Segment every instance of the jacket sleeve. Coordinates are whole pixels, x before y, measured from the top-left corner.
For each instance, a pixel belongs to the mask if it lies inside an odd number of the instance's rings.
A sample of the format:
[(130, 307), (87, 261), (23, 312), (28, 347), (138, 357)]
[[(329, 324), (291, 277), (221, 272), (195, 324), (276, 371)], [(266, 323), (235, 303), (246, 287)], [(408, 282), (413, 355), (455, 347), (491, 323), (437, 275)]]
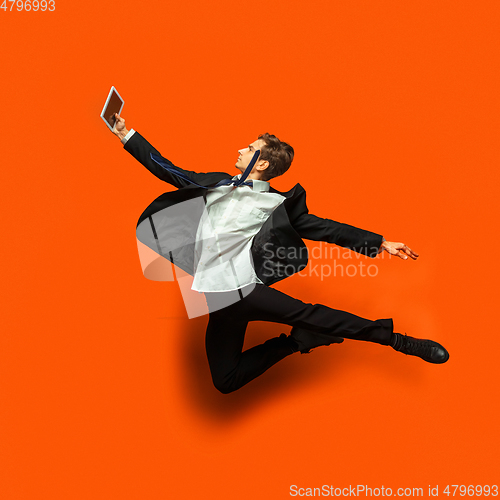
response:
[(383, 238), (381, 235), (349, 225), (328, 219), (321, 218), (311, 214), (303, 214), (294, 222), (293, 227), (302, 238), (317, 241), (323, 241), (341, 246), (373, 258), (379, 253), (380, 248)]
[(151, 153), (157, 155), (162, 156), (149, 142), (136, 131), (125, 144), (124, 149), (129, 152), (132, 156), (142, 164), (153, 174), (160, 179), (172, 185), (177, 188), (182, 188), (191, 185), (188, 181), (175, 175), (176, 170), (199, 184), (203, 184), (208, 179), (213, 180), (214, 173), (199, 173), (192, 171), (181, 169), (165, 158), (164, 159), (171, 167), (171, 171), (166, 170), (157, 163), (151, 159)]
[(301, 238), (317, 241), (323, 241), (341, 246), (373, 258), (379, 253), (383, 238), (382, 235), (329, 219), (319, 217), (308, 213), (308, 209), (305, 200), (305, 190), (300, 194), (298, 202), (300, 209), (296, 211), (291, 221), (292, 225)]

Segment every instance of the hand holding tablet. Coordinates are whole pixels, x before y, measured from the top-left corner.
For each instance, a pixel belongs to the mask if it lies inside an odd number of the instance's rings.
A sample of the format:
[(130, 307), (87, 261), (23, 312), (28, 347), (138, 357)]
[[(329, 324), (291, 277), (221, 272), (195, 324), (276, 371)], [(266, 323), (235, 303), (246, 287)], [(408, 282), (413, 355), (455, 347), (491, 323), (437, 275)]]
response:
[[(108, 127), (112, 132), (115, 132), (114, 128), (116, 123), (116, 119), (115, 114), (117, 113), (119, 115), (124, 105), (124, 101), (119, 94), (116, 89), (112, 86), (107, 98), (106, 102), (100, 116), (104, 121)], [(123, 122), (124, 125), (124, 119)]]
[(125, 119), (116, 113), (115, 116), (116, 123), (112, 131), (116, 135), (121, 139), (122, 139), (128, 134), (129, 130), (126, 129), (125, 124)]

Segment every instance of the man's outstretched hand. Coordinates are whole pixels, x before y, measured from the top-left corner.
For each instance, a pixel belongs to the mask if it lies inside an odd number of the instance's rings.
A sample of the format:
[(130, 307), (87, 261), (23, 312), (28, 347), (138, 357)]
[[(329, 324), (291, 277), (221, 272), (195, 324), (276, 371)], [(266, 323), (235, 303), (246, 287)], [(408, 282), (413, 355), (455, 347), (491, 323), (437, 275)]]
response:
[(113, 133), (117, 136), (118, 136), (120, 140), (124, 138), (127, 134), (130, 131), (126, 129), (125, 124), (125, 119), (124, 119), (117, 113), (115, 113), (115, 118), (116, 120), (115, 125), (113, 129)]
[(397, 242), (382, 241), (381, 249), (386, 250), (390, 255), (395, 255), (405, 260), (410, 256), (415, 261), (418, 257), (420, 255), (413, 251), (407, 246), (403, 243)]

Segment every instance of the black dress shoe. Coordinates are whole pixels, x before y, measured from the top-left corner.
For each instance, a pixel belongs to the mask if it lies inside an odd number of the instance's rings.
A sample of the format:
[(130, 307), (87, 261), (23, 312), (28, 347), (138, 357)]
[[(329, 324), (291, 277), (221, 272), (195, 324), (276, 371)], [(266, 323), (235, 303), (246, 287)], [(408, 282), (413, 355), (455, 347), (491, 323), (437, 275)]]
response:
[(298, 345), (296, 351), (300, 351), (302, 354), (311, 352), (309, 351), (316, 347), (330, 345), (334, 343), (341, 343), (345, 340), (343, 338), (337, 337), (331, 335), (319, 333), (297, 327), (293, 327), (290, 334), (290, 338)]
[(449, 354), (445, 348), (438, 343), (431, 340), (419, 339), (397, 333), (393, 333), (396, 337), (392, 346), (395, 350), (404, 353), (404, 354), (416, 356), (430, 363), (441, 364), (446, 362), (449, 358)]

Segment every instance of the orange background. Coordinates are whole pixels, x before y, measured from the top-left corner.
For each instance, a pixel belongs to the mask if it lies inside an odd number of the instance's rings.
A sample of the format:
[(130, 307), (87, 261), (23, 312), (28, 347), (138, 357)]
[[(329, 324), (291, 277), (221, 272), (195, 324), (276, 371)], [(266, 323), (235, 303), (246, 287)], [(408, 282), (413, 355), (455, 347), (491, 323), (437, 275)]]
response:
[[(378, 1), (240, 2), (217, 0), (210, 2), (57, 2), (55, 12), (0, 12), (1, 199), (4, 230), (2, 281), (0, 490), (2, 499), (289, 499), (291, 485), (306, 487), (365, 485), (372, 487), (414, 487), (498, 484), (498, 293), (499, 41), (500, 4), (492, 1)], [(235, 171), (236, 152), (266, 130), (291, 143), (297, 153), (291, 170), (271, 185), (285, 191), (299, 181), (307, 190), (309, 212), (381, 233), (391, 241), (403, 241), (420, 254), (419, 261), (362, 258), (379, 269), (375, 278), (294, 276), (275, 287), (307, 302), (322, 303), (372, 319), (394, 317), (396, 331), (441, 342), (450, 350), (450, 362), (439, 367), (377, 345), (350, 341), (305, 355), (291, 356), (236, 393), (224, 396), (213, 389), (204, 350), (205, 317), (188, 321), (177, 283), (155, 283), (143, 278), (136, 249), (135, 224), (144, 207), (170, 187), (154, 177), (126, 153), (98, 116), (112, 84), (126, 100), (123, 112), (128, 127), (134, 127), (175, 164), (194, 171)], [(248, 330), (247, 347), (290, 329), (279, 324), (253, 323)]]

